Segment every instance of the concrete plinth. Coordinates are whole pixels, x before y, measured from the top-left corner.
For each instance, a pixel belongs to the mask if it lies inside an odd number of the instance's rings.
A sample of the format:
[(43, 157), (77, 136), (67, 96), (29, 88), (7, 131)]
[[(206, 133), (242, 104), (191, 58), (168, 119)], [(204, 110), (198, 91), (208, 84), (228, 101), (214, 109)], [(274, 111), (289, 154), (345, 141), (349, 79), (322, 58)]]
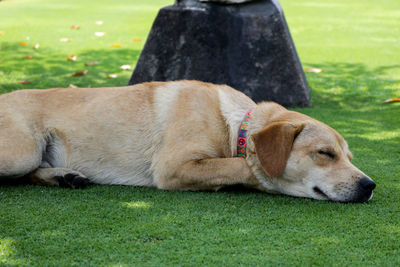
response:
[(232, 4), (206, 3), (193, 0), (181, 0), (170, 6), (161, 9), (154, 23), (129, 84), (135, 84), (147, 81), (165, 81), (187, 79), (199, 80), (221, 84), (227, 84), (245, 93), (255, 101), (274, 101), (286, 106), (310, 106), (307, 82), (281, 8), (278, 1), (272, 0), (262, 0), (241, 4)]

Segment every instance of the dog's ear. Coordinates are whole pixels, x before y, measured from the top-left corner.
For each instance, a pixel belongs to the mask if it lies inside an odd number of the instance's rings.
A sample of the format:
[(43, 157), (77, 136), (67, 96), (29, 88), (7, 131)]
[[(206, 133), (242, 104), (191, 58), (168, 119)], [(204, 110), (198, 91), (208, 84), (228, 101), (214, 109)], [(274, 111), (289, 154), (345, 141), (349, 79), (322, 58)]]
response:
[(251, 137), (255, 145), (255, 150), (258, 158), (266, 174), (272, 177), (278, 177), (283, 173), (292, 148), (293, 143), (297, 135), (301, 132), (305, 125), (303, 124), (295, 124), (287, 122), (273, 122), (261, 130), (251, 135)]

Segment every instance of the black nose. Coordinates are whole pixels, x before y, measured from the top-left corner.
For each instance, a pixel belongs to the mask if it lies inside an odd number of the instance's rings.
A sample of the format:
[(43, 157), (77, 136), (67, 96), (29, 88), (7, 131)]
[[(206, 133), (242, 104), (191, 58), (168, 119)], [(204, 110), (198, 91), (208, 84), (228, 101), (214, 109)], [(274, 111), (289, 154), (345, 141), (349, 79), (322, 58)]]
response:
[(375, 189), (376, 185), (376, 183), (370, 179), (366, 177), (365, 177), (361, 179), (360, 178), (359, 185), (360, 187), (366, 191), (371, 191)]

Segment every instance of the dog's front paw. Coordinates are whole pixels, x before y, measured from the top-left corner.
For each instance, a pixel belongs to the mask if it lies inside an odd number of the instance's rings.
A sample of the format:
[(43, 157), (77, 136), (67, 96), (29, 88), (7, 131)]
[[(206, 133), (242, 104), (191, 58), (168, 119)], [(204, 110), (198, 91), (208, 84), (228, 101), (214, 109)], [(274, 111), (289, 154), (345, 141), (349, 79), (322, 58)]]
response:
[(58, 176), (54, 177), (56, 178), (58, 182), (60, 187), (65, 188), (70, 188), (79, 189), (84, 188), (90, 183), (89, 179), (86, 178), (76, 174), (70, 173), (67, 174), (63, 176)]

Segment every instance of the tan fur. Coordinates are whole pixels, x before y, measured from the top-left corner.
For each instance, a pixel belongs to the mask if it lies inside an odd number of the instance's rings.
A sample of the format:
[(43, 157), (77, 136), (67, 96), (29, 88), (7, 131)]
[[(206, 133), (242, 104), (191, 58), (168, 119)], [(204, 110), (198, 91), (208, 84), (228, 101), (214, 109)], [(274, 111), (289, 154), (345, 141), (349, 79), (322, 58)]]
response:
[(277, 122), (274, 122), (257, 132), (251, 135), (251, 137), (255, 145), (257, 156), (266, 174), (272, 177), (277, 177), (281, 176), (286, 166), (286, 163), (289, 157), (295, 137), (305, 127), (302, 124), (296, 125), (288, 123), (285, 121), (281, 121)]
[[(176, 82), (155, 82), (116, 88), (28, 90), (18, 91), (0, 96), (0, 177), (29, 177), (34, 183), (47, 185), (72, 184), (75, 176), (101, 184), (119, 184), (154, 187), (170, 190), (217, 190), (223, 186), (239, 184), (272, 193), (282, 193), (295, 196), (342, 201), (356, 201), (360, 200), (358, 183), (365, 175), (349, 162), (352, 156), (344, 139), (333, 129), (305, 115), (287, 110), (278, 104), (266, 102), (257, 105), (245, 95), (225, 85), (216, 85), (195, 81), (180, 81)], [(238, 131), (245, 114), (250, 108), (254, 109), (248, 132), (247, 159), (235, 157)], [(330, 149), (335, 155), (334, 161), (319, 153), (320, 149)], [(317, 186), (323, 194), (314, 191)]]

